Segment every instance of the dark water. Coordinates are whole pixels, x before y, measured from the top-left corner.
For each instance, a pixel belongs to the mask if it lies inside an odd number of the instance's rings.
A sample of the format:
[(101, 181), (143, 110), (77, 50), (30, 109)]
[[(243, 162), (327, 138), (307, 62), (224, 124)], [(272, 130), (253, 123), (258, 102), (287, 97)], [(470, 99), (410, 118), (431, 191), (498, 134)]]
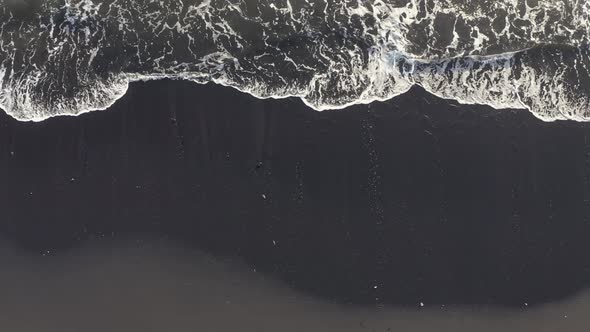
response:
[(107, 108), (125, 92), (129, 82), (168, 78), (189, 80), (200, 83), (214, 82), (238, 88), (257, 96), (298, 96), (318, 110), (341, 108), (347, 105), (393, 98), (417, 84), (437, 96), (489, 105), (500, 109), (525, 107), (542, 119), (590, 121), (590, 9), (584, 1), (516, 0), (314, 0), (162, 0), (158, 1), (112, 0), (3, 0), (0, 4), (0, 106), (16, 119), (39, 121), (53, 116), (79, 114), (89, 110)]
[[(0, 272), (3, 292), (11, 295), (0, 306), (12, 314), (1, 316), (16, 331), (76, 331), (104, 312), (108, 318), (84, 331), (162, 331), (174, 326), (175, 331), (192, 331), (200, 325), (207, 330), (230, 331), (233, 316), (245, 330), (278, 331), (283, 322), (293, 330), (386, 330), (391, 327), (420, 332), (437, 327), (456, 331), (465, 330), (548, 331), (565, 326), (572, 332), (589, 321), (583, 313), (588, 302), (583, 292), (590, 283), (590, 209), (590, 125), (571, 122), (544, 123), (525, 111), (499, 111), (477, 106), (458, 106), (415, 89), (388, 102), (317, 113), (296, 100), (258, 100), (228, 88), (174, 81), (133, 84), (128, 94), (107, 111), (34, 123), (17, 122), (4, 114), (0, 116), (0, 228), (6, 269)], [(228, 310), (215, 291), (242, 299), (240, 309)], [(220, 317), (200, 320), (195, 312), (217, 311)], [(21, 322), (30, 310), (39, 314), (28, 326)], [(201, 285), (202, 289), (185, 288), (185, 283)], [(262, 304), (252, 310), (248, 301)]]

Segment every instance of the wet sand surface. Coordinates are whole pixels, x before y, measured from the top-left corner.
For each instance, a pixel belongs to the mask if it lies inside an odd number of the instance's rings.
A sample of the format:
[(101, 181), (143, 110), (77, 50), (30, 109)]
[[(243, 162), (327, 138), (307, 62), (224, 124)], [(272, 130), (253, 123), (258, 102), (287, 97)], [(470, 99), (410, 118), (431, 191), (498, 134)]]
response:
[(590, 229), (590, 125), (571, 122), (544, 123), (525, 111), (496, 110), (441, 100), (416, 89), (389, 101), (335, 111), (314, 112), (297, 100), (258, 100), (229, 88), (175, 81), (132, 84), (130, 91), (109, 110), (76, 117), (61, 117), (38, 123), (17, 122), (2, 113), (0, 117), (0, 232), (2, 239), (0, 283), (0, 324), (10, 331), (196, 331), (231, 331), (321, 330), (326, 331), (430, 331), (527, 331), (584, 330), (589, 275)]

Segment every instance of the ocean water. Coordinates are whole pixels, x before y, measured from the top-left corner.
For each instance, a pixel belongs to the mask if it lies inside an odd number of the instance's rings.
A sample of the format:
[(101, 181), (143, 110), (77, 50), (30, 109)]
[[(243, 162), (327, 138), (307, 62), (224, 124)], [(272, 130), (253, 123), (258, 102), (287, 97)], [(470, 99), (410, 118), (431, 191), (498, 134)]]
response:
[(454, 0), (437, 1), (429, 0), (331, 0), (319, 1), (291, 0), (269, 1), (227, 0), (95, 1), (89, 0), (5, 1), (0, 9), (0, 106), (16, 119), (39, 121), (55, 115), (73, 115), (107, 108), (127, 91), (129, 82), (167, 78), (182, 79), (200, 83), (212, 82), (233, 87), (261, 98), (297, 97), (316, 110), (334, 109), (388, 99), (408, 91), (411, 86), (418, 85), (435, 95), (465, 103), (485, 104), (499, 109), (524, 108), (545, 121), (568, 119), (585, 122), (589, 117), (589, 52), (588, 48), (590, 5), (585, 1), (524, 0), (478, 1)]

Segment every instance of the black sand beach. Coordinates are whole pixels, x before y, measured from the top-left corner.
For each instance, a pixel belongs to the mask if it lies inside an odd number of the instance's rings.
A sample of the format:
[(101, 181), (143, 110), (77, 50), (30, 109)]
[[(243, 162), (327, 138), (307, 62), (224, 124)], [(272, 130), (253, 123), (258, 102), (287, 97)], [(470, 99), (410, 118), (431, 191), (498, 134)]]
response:
[(462, 106), (429, 95), (417, 88), (390, 101), (335, 111), (314, 112), (297, 100), (259, 100), (230, 88), (177, 81), (134, 83), (127, 94), (109, 110), (72, 117), (61, 117), (38, 123), (22, 123), (3, 115), (0, 119), (0, 206), (3, 210), (0, 234), (17, 248), (35, 256), (60, 256), (75, 252), (89, 241), (131, 240), (147, 236), (185, 245), (212, 255), (237, 259), (288, 287), (336, 303), (366, 306), (387, 305), (415, 308), (420, 302), (439, 305), (482, 305), (512, 309), (566, 299), (585, 289), (589, 283), (590, 186), (590, 125), (571, 122), (544, 123), (524, 111), (496, 110), (480, 106)]

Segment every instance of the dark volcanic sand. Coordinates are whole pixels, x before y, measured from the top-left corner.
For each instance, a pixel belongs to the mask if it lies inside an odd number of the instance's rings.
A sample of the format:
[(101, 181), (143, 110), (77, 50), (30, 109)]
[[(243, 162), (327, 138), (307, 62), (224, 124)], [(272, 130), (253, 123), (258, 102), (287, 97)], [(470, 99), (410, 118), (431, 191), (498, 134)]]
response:
[(259, 100), (229, 88), (176, 81), (134, 83), (127, 94), (109, 110), (72, 117), (54, 118), (41, 123), (20, 123), (2, 114), (0, 118), (0, 235), (33, 255), (58, 256), (77, 251), (89, 239), (163, 237), (218, 256), (238, 259), (290, 288), (322, 299), (355, 305), (378, 304), (417, 307), (417, 303), (522, 307), (559, 300), (583, 290), (590, 282), (590, 124), (568, 122), (544, 123), (524, 111), (498, 111), (479, 106), (463, 106), (432, 97), (417, 88), (390, 101), (336, 111), (315, 112), (296, 100)]

